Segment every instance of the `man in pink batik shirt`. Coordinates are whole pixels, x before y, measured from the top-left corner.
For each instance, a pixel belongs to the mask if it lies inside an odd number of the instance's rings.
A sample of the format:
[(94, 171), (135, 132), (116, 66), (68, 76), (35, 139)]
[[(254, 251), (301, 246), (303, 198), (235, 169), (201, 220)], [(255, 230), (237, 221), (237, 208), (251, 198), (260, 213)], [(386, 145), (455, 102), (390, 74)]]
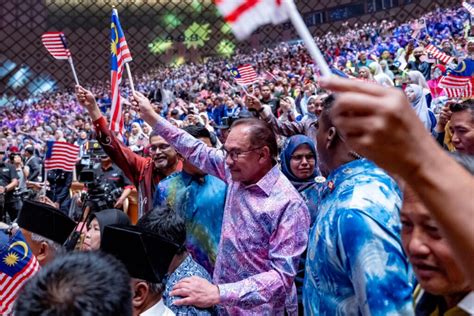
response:
[(222, 314), (284, 315), (285, 309), (289, 315), (297, 315), (297, 300), (294, 282), (300, 255), (306, 249), (309, 227), (309, 212), (304, 202), (289, 181), (281, 172), (275, 162), (277, 147), (275, 136), (266, 123), (257, 119), (242, 119), (235, 122), (222, 149), (211, 148), (183, 131), (173, 126), (154, 112), (147, 98), (136, 92), (132, 105), (140, 107), (142, 118), (148, 123), (185, 158), (203, 171), (220, 178), (228, 184), (221, 235), (213, 278), (214, 284), (197, 277), (182, 279), (174, 288), (170, 295), (183, 297), (174, 304), (193, 305), (201, 308), (217, 305)]

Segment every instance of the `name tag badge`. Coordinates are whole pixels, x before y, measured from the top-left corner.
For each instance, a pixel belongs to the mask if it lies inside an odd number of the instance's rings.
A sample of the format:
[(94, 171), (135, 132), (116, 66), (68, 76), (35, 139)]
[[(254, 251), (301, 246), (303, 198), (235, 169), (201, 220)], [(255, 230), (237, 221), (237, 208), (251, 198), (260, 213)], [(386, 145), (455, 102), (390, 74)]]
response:
[(3, 167), (2, 172), (9, 172), (9, 169), (8, 168), (4, 168)]

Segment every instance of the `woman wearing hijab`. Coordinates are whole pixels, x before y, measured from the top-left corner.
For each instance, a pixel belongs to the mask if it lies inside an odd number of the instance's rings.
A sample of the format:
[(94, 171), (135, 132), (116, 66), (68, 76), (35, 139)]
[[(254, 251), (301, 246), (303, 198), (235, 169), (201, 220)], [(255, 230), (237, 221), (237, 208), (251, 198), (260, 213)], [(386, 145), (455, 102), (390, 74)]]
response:
[(415, 84), (409, 84), (405, 90), (407, 97), (410, 102), (412, 107), (415, 111), (418, 117), (423, 123), (428, 131), (431, 131), (434, 125), (430, 117), (429, 110), (427, 105), (426, 100), (423, 94), (423, 89), (419, 86)]
[[(280, 155), (281, 165), (282, 171), (301, 195), (309, 208), (312, 224), (316, 216), (317, 206), (319, 198), (319, 183), (315, 182), (315, 178), (318, 174), (316, 167), (317, 157), (314, 142), (308, 137), (304, 135), (295, 135), (287, 139)], [(299, 314), (303, 315), (302, 302), (302, 291), (304, 276), (304, 271), (306, 255), (306, 250), (302, 255), (295, 280), (298, 296)]]
[(412, 70), (408, 72), (408, 75), (410, 83), (420, 86), (422, 88), (423, 94), (426, 100), (428, 108), (430, 108), (432, 99), (432, 97), (430, 89), (426, 80), (422, 73), (420, 71)]
[(112, 225), (130, 225), (130, 221), (127, 215), (123, 212), (119, 210), (115, 209), (107, 209), (92, 214), (88, 224), (88, 228), (86, 233), (85, 238), (81, 246), (81, 250), (88, 251), (93, 250), (97, 250), (100, 248), (101, 240), (105, 226)]
[(147, 144), (147, 140), (146, 136), (143, 132), (138, 122), (135, 122), (131, 124), (131, 131), (128, 140), (128, 147), (132, 147), (136, 150), (133, 151), (141, 151)]
[(381, 60), (379, 63), (382, 68), (383, 72), (393, 81), (395, 77), (393, 72), (390, 69), (390, 68), (389, 64), (387, 60)]
[(359, 68), (358, 73), (358, 78), (363, 80), (366, 81), (370, 81), (370, 82), (374, 81), (372, 74), (369, 68), (365, 66), (363, 66)]
[(309, 208), (311, 217), (311, 221), (313, 221), (316, 214), (316, 208), (318, 196), (317, 188), (318, 186), (314, 178), (318, 176), (318, 172), (316, 165), (317, 156), (314, 142), (308, 137), (304, 135), (295, 135), (287, 139), (280, 155), (281, 165), (282, 171), (302, 196)]
[(373, 62), (369, 67), (371, 70), (374, 77), (374, 80), (379, 84), (383, 86), (389, 87), (393, 87), (394, 85), (393, 81), (392, 80), (388, 75), (384, 73), (380, 64), (376, 62)]

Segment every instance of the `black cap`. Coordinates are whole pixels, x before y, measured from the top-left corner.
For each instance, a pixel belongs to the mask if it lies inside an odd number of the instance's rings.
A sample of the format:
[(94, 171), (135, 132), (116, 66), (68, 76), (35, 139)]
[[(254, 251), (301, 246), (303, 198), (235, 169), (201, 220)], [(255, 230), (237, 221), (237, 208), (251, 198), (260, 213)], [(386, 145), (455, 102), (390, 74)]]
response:
[(111, 254), (123, 262), (132, 277), (154, 283), (161, 283), (168, 271), (171, 261), (181, 246), (157, 235), (143, 230), (135, 226), (128, 225), (124, 226), (105, 226), (101, 241), (101, 250)]
[(47, 204), (29, 200), (25, 200), (21, 209), (18, 215), (17, 222), (20, 227), (31, 232), (52, 240), (62, 245), (68, 238), (74, 229), (76, 225), (74, 221), (66, 215), (57, 209)]

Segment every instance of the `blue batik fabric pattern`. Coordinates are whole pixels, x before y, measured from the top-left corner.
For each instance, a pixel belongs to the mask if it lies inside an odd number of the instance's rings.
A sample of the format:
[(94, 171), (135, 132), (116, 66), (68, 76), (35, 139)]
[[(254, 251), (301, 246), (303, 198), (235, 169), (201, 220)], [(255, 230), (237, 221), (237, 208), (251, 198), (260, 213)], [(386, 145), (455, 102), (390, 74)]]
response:
[(159, 205), (168, 204), (185, 218), (187, 234), (186, 247), (196, 261), (208, 271), (212, 275), (214, 269), (221, 232), (222, 222), (227, 186), (221, 179), (210, 175), (206, 175), (202, 177), (194, 177), (183, 171), (170, 175), (158, 184), (154, 199), (154, 206)]
[(216, 313), (215, 308), (201, 309), (197, 307), (185, 305), (186, 306), (180, 306), (174, 305), (174, 302), (182, 298), (178, 296), (170, 296), (170, 293), (175, 285), (181, 280), (188, 277), (195, 276), (205, 279), (212, 283), (212, 279), (208, 272), (188, 255), (184, 261), (178, 266), (176, 270), (164, 279), (165, 289), (163, 293), (163, 298), (165, 305), (177, 315), (215, 315)]
[(413, 310), (411, 296), (413, 287), (409, 280), (411, 273), (407, 259), (402, 248), (400, 236), (401, 225), (399, 215), (402, 200), (400, 191), (395, 181), (373, 163), (365, 159), (360, 159), (342, 165), (329, 175), (319, 203), (319, 208), (315, 222), (311, 228), (308, 246), (303, 296), (305, 315), (413, 315)]

